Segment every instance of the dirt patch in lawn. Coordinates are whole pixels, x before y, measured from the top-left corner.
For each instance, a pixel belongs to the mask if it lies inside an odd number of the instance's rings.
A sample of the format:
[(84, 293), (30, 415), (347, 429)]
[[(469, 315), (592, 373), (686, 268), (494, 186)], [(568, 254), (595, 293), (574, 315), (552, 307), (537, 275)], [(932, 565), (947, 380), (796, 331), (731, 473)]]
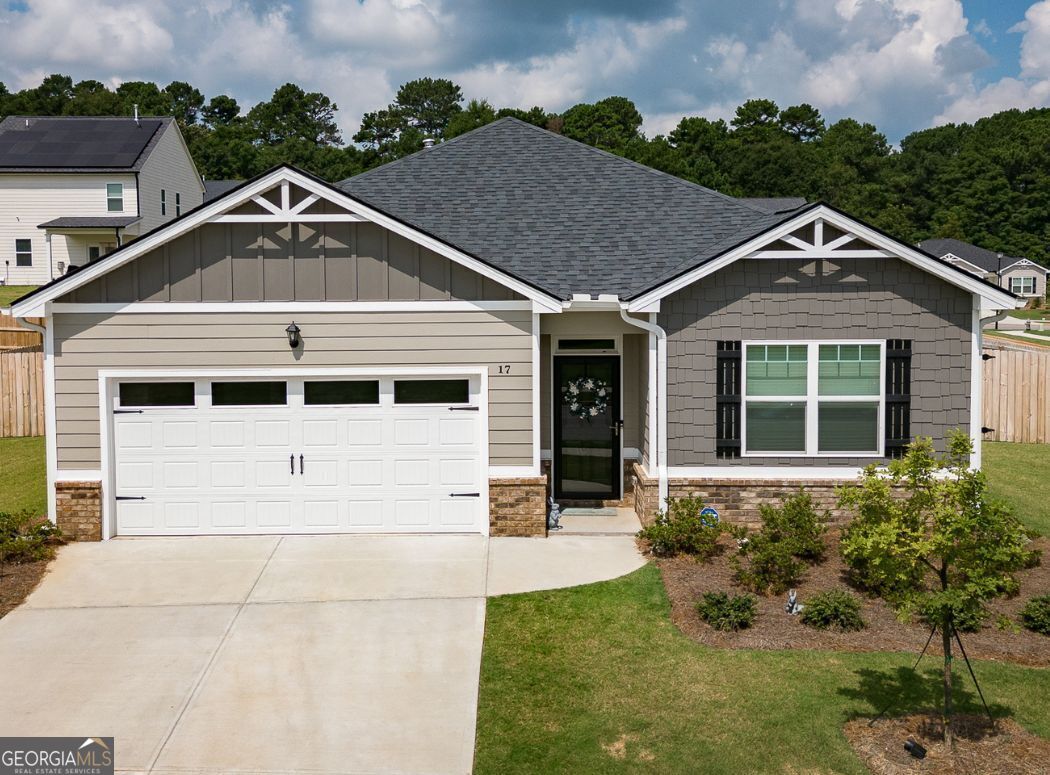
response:
[(0, 570), (0, 619), (23, 602), (28, 595), (32, 592), (45, 574), (49, 560), (38, 561), (18, 564), (4, 564)]
[[(953, 724), (956, 740), (954, 752), (944, 745), (940, 717), (928, 715), (912, 715), (904, 717), (880, 720), (871, 725), (868, 719), (856, 719), (845, 724), (844, 732), (854, 750), (872, 772), (878, 775), (900, 775), (918, 773), (935, 773), (946, 775), (1025, 775), (1045, 772), (1050, 756), (1050, 741), (1035, 736), (1010, 719), (999, 719), (993, 731), (986, 716), (957, 716)], [(913, 758), (903, 747), (909, 738), (921, 744), (926, 750), (925, 759)]]
[[(685, 556), (656, 560), (673, 606), (672, 619), (681, 630), (696, 641), (716, 647), (777, 650), (794, 648), (851, 651), (896, 651), (919, 654), (929, 636), (930, 628), (921, 622), (902, 623), (891, 608), (879, 599), (868, 597), (849, 586), (845, 566), (840, 556), (838, 531), (829, 533), (827, 559), (808, 570), (802, 582), (797, 586), (799, 602), (803, 603), (816, 593), (831, 589), (850, 589), (861, 603), (866, 629), (849, 633), (819, 630), (802, 624), (798, 616), (788, 615), (784, 610), (786, 595), (758, 598), (758, 612), (755, 622), (750, 628), (736, 632), (718, 632), (699, 617), (694, 606), (704, 593), (713, 591), (744, 592), (734, 580), (734, 570), (729, 560), (736, 552), (735, 542), (723, 536), (724, 552), (703, 564)], [(967, 653), (971, 658), (1009, 661), (1032, 666), (1050, 666), (1050, 638), (1024, 629), (999, 629), (996, 619), (1002, 614), (1019, 628), (1020, 610), (1031, 596), (1050, 594), (1050, 539), (1038, 538), (1034, 545), (1043, 551), (1044, 562), (1039, 566), (1019, 572), (1020, 592), (1015, 597), (994, 601), (989, 605), (992, 615), (979, 632), (961, 634)], [(927, 654), (940, 655), (939, 637), (935, 637)]]

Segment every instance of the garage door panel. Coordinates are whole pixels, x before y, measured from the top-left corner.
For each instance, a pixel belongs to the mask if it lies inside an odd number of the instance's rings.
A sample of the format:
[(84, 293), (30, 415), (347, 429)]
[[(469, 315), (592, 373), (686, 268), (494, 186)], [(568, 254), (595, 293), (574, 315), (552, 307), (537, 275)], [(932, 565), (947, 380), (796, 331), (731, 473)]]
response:
[[(145, 408), (142, 414), (116, 414), (114, 432), (116, 494), (145, 500), (120, 500), (117, 505), (117, 532), (126, 535), (227, 533), (458, 532), (482, 530), (483, 509), (480, 497), (463, 497), (482, 490), (482, 424), (477, 412), (450, 413), (447, 405), (389, 405), (392, 389), (382, 390), (384, 405), (247, 407), (209, 406), (207, 399), (195, 407)], [(302, 401), (302, 391), (288, 379), (290, 402)]]

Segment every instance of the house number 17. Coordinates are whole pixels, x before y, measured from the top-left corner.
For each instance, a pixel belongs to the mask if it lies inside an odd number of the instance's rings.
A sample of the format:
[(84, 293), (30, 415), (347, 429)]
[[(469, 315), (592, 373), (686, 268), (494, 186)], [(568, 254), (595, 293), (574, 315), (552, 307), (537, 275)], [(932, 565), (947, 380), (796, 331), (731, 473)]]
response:
[(505, 374), (510, 374), (511, 370), (511, 364), (502, 364), (498, 366), (498, 373), (502, 375)]

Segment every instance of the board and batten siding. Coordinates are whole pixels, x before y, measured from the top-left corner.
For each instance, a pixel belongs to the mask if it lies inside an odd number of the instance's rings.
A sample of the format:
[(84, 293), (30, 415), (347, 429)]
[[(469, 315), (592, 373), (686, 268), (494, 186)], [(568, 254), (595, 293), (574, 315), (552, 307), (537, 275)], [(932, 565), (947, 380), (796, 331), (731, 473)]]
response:
[[(307, 313), (294, 315), (304, 341), (300, 358), (290, 350), (284, 330), (291, 316), (259, 313), (208, 313), (132, 314), (58, 313), (54, 314), (57, 457), (59, 470), (99, 468), (100, 460), (98, 373), (100, 369), (196, 369), (245, 368), (404, 367), (407, 374), (419, 366), (489, 366), (489, 464), (495, 466), (527, 466), (532, 464), (532, 313), (528, 310), (366, 313)], [(510, 365), (509, 374), (499, 372), (500, 365)]]
[(667, 333), (668, 375), (668, 454), (670, 466), (862, 466), (880, 460), (863, 457), (756, 457), (720, 459), (716, 456), (716, 345), (719, 340), (794, 340), (911, 339), (911, 436), (930, 436), (941, 450), (950, 429), (969, 429), (972, 307), (971, 294), (896, 258), (820, 260), (741, 260), (663, 299), (657, 320)]
[(206, 224), (67, 294), (61, 302), (153, 302), (445, 300), (519, 300), (524, 298), (498, 283), (382, 227), (368, 223), (331, 222), (318, 224), (252, 223)]

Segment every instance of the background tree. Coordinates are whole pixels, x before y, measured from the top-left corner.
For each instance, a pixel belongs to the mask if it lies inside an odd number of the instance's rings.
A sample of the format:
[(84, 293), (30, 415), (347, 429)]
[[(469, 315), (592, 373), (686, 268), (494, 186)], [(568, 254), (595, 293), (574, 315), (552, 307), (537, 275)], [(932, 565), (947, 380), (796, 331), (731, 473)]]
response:
[(626, 98), (615, 96), (606, 98), (592, 104), (583, 103), (573, 106), (562, 115), (561, 133), (568, 137), (602, 149), (623, 155), (631, 142), (640, 138), (640, 129), (643, 119), (633, 102)]
[(842, 535), (841, 550), (848, 567), (859, 581), (903, 612), (918, 612), (939, 628), (943, 653), (943, 714), (945, 743), (952, 744), (952, 638), (961, 620), (981, 616), (986, 601), (1018, 589), (1013, 573), (1031, 562), (1030, 540), (1020, 522), (1002, 505), (988, 499), (984, 474), (968, 466), (973, 450), (970, 438), (957, 429), (949, 439), (947, 455), (937, 458), (930, 439), (919, 439), (910, 445), (903, 459), (890, 462), (888, 474), (882, 474), (872, 465), (864, 471), (862, 486), (842, 488), (839, 502), (856, 514)]
[(460, 104), (464, 98), (460, 87), (447, 79), (435, 79), (427, 77), (407, 82), (400, 87), (396, 95), (395, 104), (399, 113), (410, 127), (414, 127), (426, 137), (441, 139), (450, 122), (462, 109)]
[(249, 111), (246, 120), (251, 128), (253, 138), (262, 145), (276, 146), (286, 142), (303, 141), (319, 146), (333, 146), (342, 144), (341, 136), (335, 117), (337, 106), (324, 94), (317, 92), (306, 92), (295, 84), (287, 83), (275, 90), (270, 100), (256, 105)]

